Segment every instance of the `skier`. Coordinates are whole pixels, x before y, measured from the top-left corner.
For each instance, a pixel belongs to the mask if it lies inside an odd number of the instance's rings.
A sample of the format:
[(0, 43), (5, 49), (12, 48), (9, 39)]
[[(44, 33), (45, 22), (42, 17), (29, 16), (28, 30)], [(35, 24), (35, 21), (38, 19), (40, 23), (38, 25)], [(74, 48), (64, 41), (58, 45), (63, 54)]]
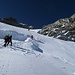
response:
[(6, 35), (4, 38), (5, 45), (4, 43), (5, 48), (6, 47), (6, 45), (7, 47), (10, 42), (12, 47), (12, 35), (8, 36), (10, 35)]
[(30, 29), (31, 28), (28, 28), (28, 32)]
[(24, 41), (27, 42), (32, 41), (34, 39), (33, 35), (29, 36), (28, 34), (28, 38)]
[(30, 37), (33, 41), (33, 35), (32, 35)]

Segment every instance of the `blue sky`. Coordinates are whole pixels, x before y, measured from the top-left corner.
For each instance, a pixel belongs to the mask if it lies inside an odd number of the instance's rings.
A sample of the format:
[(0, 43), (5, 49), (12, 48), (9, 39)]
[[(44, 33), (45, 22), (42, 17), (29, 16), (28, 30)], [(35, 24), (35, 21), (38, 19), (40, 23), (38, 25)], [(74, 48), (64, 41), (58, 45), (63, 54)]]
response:
[(16, 18), (18, 22), (21, 22), (29, 25), (33, 25), (34, 27), (39, 28), (43, 27), (45, 25), (52, 23), (61, 18), (64, 18), (69, 17), (73, 14), (75, 13), (75, 0), (0, 0), (0, 18), (8, 17), (12, 17)]

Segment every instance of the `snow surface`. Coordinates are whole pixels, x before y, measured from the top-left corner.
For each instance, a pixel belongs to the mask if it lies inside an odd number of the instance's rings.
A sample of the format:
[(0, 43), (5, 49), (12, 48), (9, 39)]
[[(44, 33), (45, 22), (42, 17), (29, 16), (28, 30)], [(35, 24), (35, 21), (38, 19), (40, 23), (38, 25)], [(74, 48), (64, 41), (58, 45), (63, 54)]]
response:
[[(37, 33), (38, 30), (31, 30), (29, 31), (26, 29), (16, 27), (7, 25), (7, 24), (0, 23), (0, 35), (1, 33), (0, 38), (0, 75), (75, 75), (75, 42), (59, 40), (60, 39), (55, 39), (51, 37), (45, 36), (42, 35)], [(3, 47), (4, 42), (3, 37), (7, 34), (11, 34), (13, 37), (13, 43), (11, 47), (9, 43), (9, 46), (5, 47)], [(34, 39), (32, 40), (28, 40), (28, 35), (33, 35), (34, 37)]]

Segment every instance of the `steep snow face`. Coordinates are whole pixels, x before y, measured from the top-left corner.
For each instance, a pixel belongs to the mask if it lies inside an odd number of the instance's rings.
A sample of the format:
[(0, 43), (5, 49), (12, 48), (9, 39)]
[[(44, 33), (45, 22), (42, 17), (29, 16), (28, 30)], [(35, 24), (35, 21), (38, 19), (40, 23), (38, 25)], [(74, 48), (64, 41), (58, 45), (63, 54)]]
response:
[(30, 34), (27, 30), (27, 29), (18, 28), (13, 26), (8, 25), (3, 23), (0, 23), (0, 35), (1, 33), (0, 37), (1, 39), (6, 35), (8, 34), (13, 36), (13, 39), (16, 40), (24, 41), (27, 37), (28, 33), (30, 36)]
[[(75, 43), (73, 42), (68, 41), (64, 41), (57, 39), (52, 38), (47, 36), (45, 36), (41, 35), (37, 33), (36, 34), (37, 30), (31, 30), (29, 31), (25, 29), (15, 27), (11, 26), (1, 23), (0, 24), (0, 29), (2, 36), (0, 35), (0, 64), (0, 75), (75, 75)], [(2, 37), (8, 33), (11, 33), (13, 37), (13, 41), (12, 41), (13, 43), (11, 47), (10, 44), (6, 47), (3, 47), (4, 41), (2, 38), (4, 38)], [(26, 36), (29, 35), (33, 35), (34, 37), (34, 39), (32, 40), (28, 37)], [(16, 36), (15, 34), (16, 32)]]

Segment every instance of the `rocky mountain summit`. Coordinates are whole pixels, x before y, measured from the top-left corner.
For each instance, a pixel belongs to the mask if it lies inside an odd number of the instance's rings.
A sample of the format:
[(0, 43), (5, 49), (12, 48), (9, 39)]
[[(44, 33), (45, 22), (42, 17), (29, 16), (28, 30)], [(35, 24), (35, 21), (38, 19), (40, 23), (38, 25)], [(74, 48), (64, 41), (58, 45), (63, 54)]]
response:
[(64, 40), (68, 41), (66, 40), (73, 41), (75, 42), (75, 14), (73, 14), (70, 18), (60, 19), (53, 23), (54, 24), (49, 24), (43, 27), (38, 33), (49, 36), (60, 39)]
[(9, 18), (2, 18), (1, 17), (0, 22), (4, 23), (18, 27), (26, 28), (29, 29), (33, 29), (34, 27), (33, 26), (29, 26), (29, 25), (17, 22), (17, 20), (16, 19), (12, 17), (7, 17)]

